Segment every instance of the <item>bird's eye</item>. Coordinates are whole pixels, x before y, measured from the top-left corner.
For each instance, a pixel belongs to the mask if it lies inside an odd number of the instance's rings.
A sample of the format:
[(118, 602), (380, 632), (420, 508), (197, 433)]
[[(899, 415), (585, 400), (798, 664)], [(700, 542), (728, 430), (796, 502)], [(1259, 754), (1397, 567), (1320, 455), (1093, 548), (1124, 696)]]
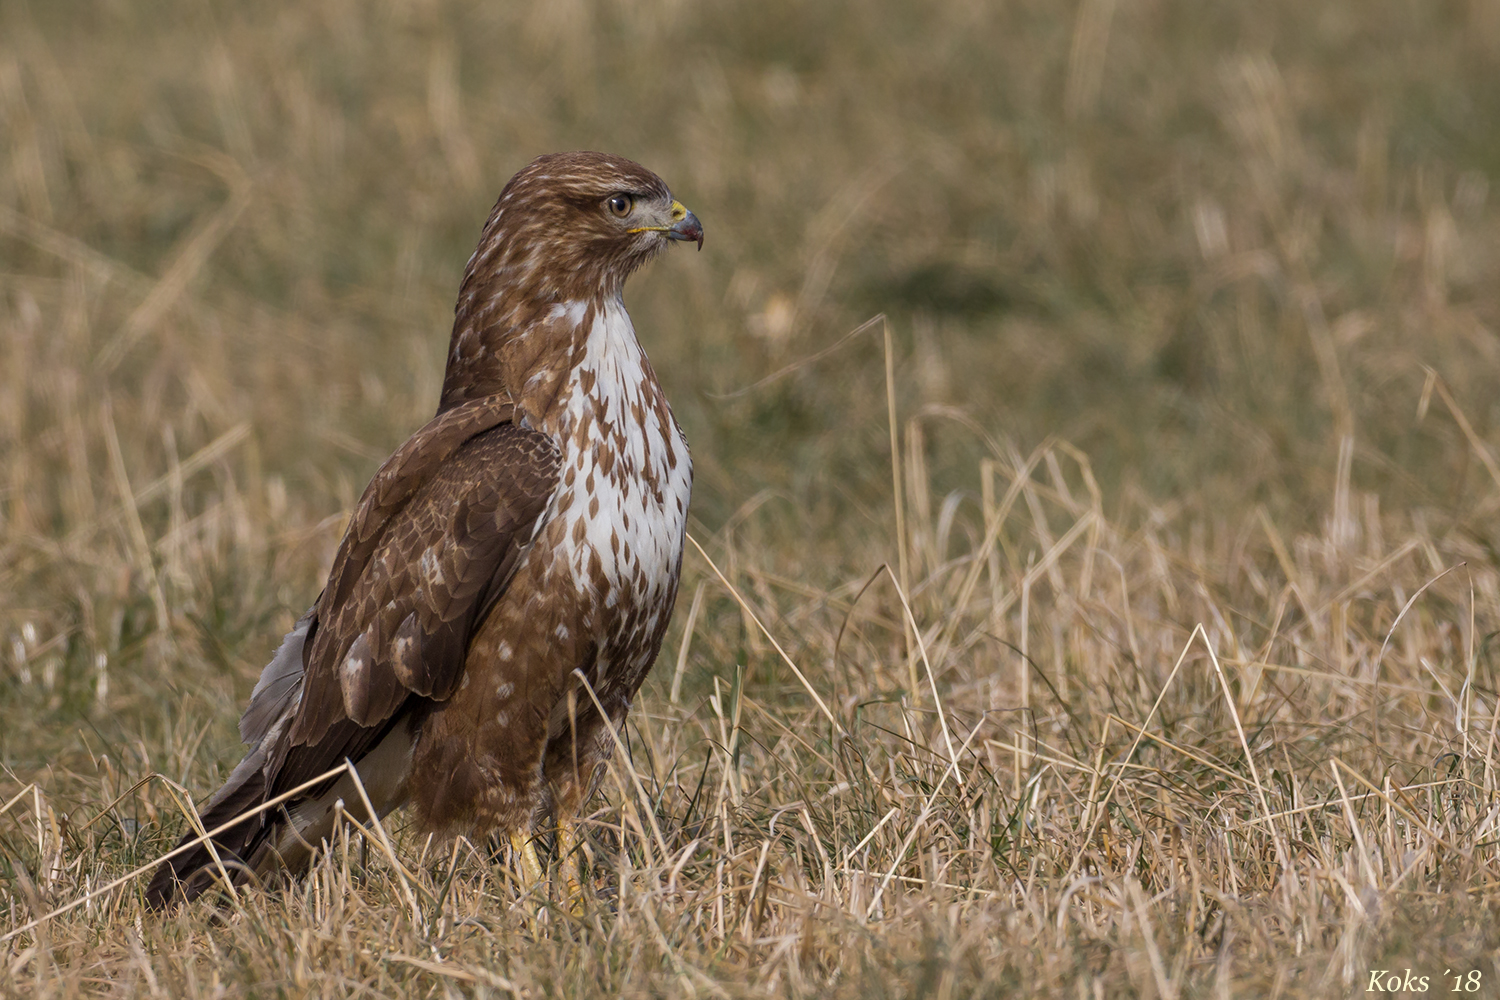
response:
[(610, 212), (617, 218), (625, 218), (630, 212), (634, 201), (628, 194), (616, 194), (607, 199), (606, 204)]

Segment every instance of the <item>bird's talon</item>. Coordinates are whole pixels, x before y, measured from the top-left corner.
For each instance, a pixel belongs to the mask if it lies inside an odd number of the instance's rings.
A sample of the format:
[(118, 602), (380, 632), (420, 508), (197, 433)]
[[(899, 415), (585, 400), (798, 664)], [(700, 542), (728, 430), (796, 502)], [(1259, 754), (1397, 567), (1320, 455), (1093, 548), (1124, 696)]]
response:
[(545, 876), (545, 872), (537, 856), (534, 842), (524, 833), (517, 831), (509, 836), (519, 877), (523, 889), (530, 890), (541, 882)]

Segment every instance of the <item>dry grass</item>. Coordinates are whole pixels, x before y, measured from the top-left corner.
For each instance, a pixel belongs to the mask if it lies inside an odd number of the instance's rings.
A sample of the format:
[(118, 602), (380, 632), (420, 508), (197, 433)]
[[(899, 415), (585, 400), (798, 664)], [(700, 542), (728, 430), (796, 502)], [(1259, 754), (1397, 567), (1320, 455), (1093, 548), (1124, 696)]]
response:
[[(1322, 996), (1365, 991), (1373, 969), (1414, 970), (1437, 993), (1474, 971), (1485, 995), (1497, 976), (1500, 560), (1500, 220), (1487, 195), (1500, 163), (1500, 19), (1493, 4), (1053, 2), (824, 5), (558, 1), (525, 13), (453, 2), (21, 4), (0, 14), (0, 524), (0, 992), (29, 996)], [(160, 854), (185, 827), (181, 802), (207, 793), (238, 757), (232, 722), (274, 640), (315, 594), (347, 511), (374, 465), (432, 409), (457, 277), (495, 189), (535, 152), (583, 146), (617, 150), (655, 167), (706, 222), (706, 252), (672, 256), (632, 284), (631, 308), (693, 442), (699, 477), (682, 605), (589, 827), (596, 892), (581, 915), (519, 891), (487, 845), (427, 843), (391, 820), (394, 855), (350, 828), (304, 882), (158, 918), (143, 913), (140, 879), (98, 890)], [(881, 311), (891, 317), (822, 359), (736, 395)]]

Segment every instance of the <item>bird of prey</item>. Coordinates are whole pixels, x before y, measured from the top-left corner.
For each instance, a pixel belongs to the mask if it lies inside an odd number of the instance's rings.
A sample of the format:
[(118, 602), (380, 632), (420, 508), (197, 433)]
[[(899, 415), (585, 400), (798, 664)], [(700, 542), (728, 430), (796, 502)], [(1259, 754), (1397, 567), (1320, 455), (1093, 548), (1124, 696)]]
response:
[(577, 151), (538, 157), (503, 188), (463, 276), (437, 414), (380, 466), (351, 516), (324, 589), (266, 665), (239, 725), (249, 752), (200, 812), (210, 831), (347, 761), (359, 775), (339, 774), (161, 863), (145, 894), (153, 909), (198, 895), (224, 873), (234, 880), (304, 869), (337, 820), (337, 802), (357, 820), (368, 821), (367, 796), (377, 817), (410, 802), (420, 828), (444, 834), (508, 836), (528, 883), (544, 876), (530, 839), (535, 825), (550, 817), (558, 824), (560, 858), (576, 847), (575, 818), (661, 645), (678, 589), (691, 484), (689, 449), (624, 307), (621, 291), (628, 276), (674, 241), (704, 242), (702, 226), (653, 172), (619, 156)]

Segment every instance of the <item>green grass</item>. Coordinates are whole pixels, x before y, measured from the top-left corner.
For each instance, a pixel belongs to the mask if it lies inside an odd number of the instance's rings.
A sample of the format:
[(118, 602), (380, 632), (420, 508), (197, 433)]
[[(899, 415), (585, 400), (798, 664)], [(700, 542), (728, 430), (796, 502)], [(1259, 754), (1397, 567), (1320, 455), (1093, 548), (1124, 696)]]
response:
[[(1288, 996), (1365, 992), (1371, 971), (1415, 969), (1446, 993), (1457, 970), (1495, 979), (1497, 714), (1500, 698), (1500, 219), (1488, 190), (1500, 171), (1500, 17), (1485, 3), (894, 3), (354, 3), (61, 3), (0, 6), (0, 640), (0, 936), (0, 993), (25, 996)], [(161, 854), (186, 826), (172, 784), (201, 800), (239, 757), (233, 721), (276, 640), (320, 588), (345, 516), (374, 467), (434, 409), (457, 281), (495, 193), (534, 154), (570, 148), (610, 149), (657, 170), (708, 230), (702, 254), (672, 254), (632, 281), (627, 302), (695, 451), (693, 531), (729, 582), (689, 549), (682, 602), (590, 826), (597, 894), (580, 916), (518, 889), (486, 845), (428, 842), (391, 820), (399, 871), (355, 830), (298, 886), (157, 919), (142, 912), (140, 879), (29, 927)], [(889, 320), (820, 354), (877, 312)]]

